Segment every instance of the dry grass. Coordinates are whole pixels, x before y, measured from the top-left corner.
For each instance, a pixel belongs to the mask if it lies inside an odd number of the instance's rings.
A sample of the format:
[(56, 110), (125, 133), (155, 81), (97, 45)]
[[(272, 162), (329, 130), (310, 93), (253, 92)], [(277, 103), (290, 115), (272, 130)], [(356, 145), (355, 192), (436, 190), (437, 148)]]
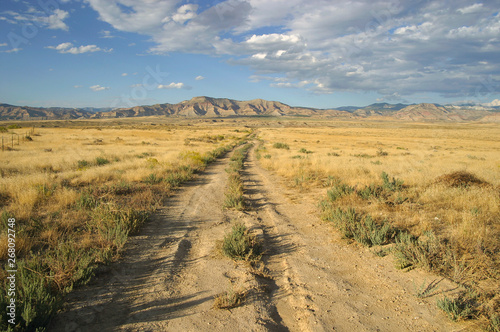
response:
[[(24, 289), (41, 288), (38, 293), (20, 304), (19, 311), (38, 308), (18, 321), (17, 330), (31, 330), (46, 323), (57, 308), (61, 295), (71, 290), (74, 285), (88, 280), (97, 264), (108, 263), (116, 258), (128, 235), (138, 231), (147, 218), (173, 189), (189, 179), (219, 154), (245, 136), (249, 132), (232, 128), (211, 128), (199, 126), (176, 126), (145, 128), (103, 126), (102, 128), (37, 128), (32, 141), (22, 142), (12, 150), (1, 152), (0, 167), (0, 261), (7, 262), (6, 220), (13, 216), (16, 220), (16, 257), (26, 273), (19, 277), (18, 284), (20, 298)], [(4, 285), (6, 276), (3, 269), (0, 273), (0, 282)], [(2, 306), (6, 298), (2, 293), (0, 300)], [(7, 327), (2, 319), (0, 327)]]
[[(482, 301), (481, 312), (488, 316), (500, 309), (496, 294), (500, 286), (500, 164), (500, 132), (496, 126), (488, 124), (414, 124), (371, 122), (340, 122), (332, 123), (324, 122), (313, 128), (278, 128), (260, 129), (259, 136), (263, 142), (259, 151), (261, 164), (285, 178), (289, 186), (301, 191), (303, 196), (311, 189), (323, 186), (336, 188), (329, 194), (335, 197), (327, 211), (333, 211), (337, 208), (353, 208), (362, 215), (369, 215), (378, 223), (388, 221), (392, 227), (425, 239), (425, 234), (435, 234), (437, 243), (449, 252), (434, 256), (447, 262), (429, 262), (429, 267), (443, 265), (439, 268), (430, 268), (463, 284), (475, 287)], [(384, 172), (404, 182), (404, 187), (394, 191), (385, 189), (380, 175)], [(286, 144), (290, 149), (278, 149), (276, 143)]]

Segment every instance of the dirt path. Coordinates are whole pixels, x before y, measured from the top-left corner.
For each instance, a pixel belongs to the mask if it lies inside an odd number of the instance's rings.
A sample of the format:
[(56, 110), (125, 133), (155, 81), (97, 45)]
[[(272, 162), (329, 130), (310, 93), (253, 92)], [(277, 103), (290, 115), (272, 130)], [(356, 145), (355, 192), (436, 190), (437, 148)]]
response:
[[(130, 238), (126, 245), (122, 259), (96, 278), (90, 285), (77, 290), (70, 295), (64, 310), (55, 318), (48, 330), (53, 331), (266, 331), (449, 331), (459, 330), (464, 327), (451, 322), (435, 307), (435, 298), (419, 299), (414, 296), (414, 285), (420, 285), (426, 279), (428, 284), (436, 278), (418, 271), (404, 273), (395, 270), (389, 257), (377, 257), (365, 249), (347, 245), (339, 239), (330, 226), (321, 222), (316, 214), (319, 197), (314, 195), (299, 197), (281, 186), (275, 176), (257, 166), (252, 149), (243, 174), (249, 208), (246, 212), (224, 211), (222, 205), (227, 177), (228, 158), (220, 160), (211, 166), (194, 181), (180, 190), (146, 225), (140, 235)], [(217, 253), (217, 243), (231, 227), (230, 220), (240, 219), (262, 238), (266, 252), (263, 258), (271, 278), (251, 274), (248, 265), (235, 263)], [(214, 296), (230, 289), (247, 291), (247, 298), (242, 306), (229, 310), (212, 309)], [(444, 280), (439, 283), (439, 291), (453, 290), (454, 286)]]

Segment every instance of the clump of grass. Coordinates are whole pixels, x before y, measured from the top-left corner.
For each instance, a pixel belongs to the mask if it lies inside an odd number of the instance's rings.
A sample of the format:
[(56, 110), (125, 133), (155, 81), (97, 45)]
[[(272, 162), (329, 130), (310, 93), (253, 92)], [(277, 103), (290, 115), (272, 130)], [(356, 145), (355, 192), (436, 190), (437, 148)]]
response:
[(260, 258), (261, 251), (261, 247), (257, 240), (255, 236), (251, 235), (245, 225), (238, 223), (233, 224), (231, 232), (225, 235), (222, 245), (222, 252), (228, 257), (234, 260), (256, 261)]
[(231, 290), (222, 293), (215, 296), (213, 306), (213, 308), (218, 309), (229, 309), (237, 307), (243, 303), (246, 297), (246, 291), (235, 291), (231, 289)]
[(354, 188), (348, 185), (343, 183), (337, 182), (327, 191), (327, 196), (331, 203), (342, 197), (350, 194), (354, 192)]
[(392, 231), (387, 221), (377, 224), (370, 215), (364, 215), (357, 213), (355, 209), (351, 208), (344, 210), (338, 208), (335, 210), (327, 210), (324, 216), (325, 219), (333, 223), (335, 227), (339, 230), (344, 237), (349, 239), (353, 239), (362, 244), (369, 247), (376, 245), (386, 244), (392, 235)]
[(432, 292), (437, 291), (439, 287), (438, 282), (434, 281), (427, 285), (427, 283), (425, 279), (420, 286), (416, 288), (415, 282), (413, 285), (415, 292), (415, 296), (418, 298), (426, 298), (430, 296), (432, 296)]
[(95, 161), (96, 165), (98, 166), (102, 166), (110, 163), (110, 162), (107, 158), (101, 157), (97, 157)]
[(224, 196), (224, 200), (223, 207), (228, 208), (233, 208), (237, 210), (242, 210), (245, 208), (244, 203), (244, 192), (243, 183), (241, 177), (239, 173), (243, 166), (244, 160), (248, 151), (252, 144), (247, 144), (244, 146), (236, 150), (231, 157), (229, 167), (227, 171), (229, 174), (228, 180), (228, 184)]
[(82, 170), (87, 167), (89, 166), (89, 162), (85, 160), (78, 160), (77, 162), (77, 166), (78, 170)]
[(400, 232), (396, 238), (396, 243), (393, 252), (395, 260), (395, 264), (397, 268), (402, 269), (410, 267), (420, 267), (428, 271), (437, 270), (439, 265), (443, 264), (443, 256), (447, 249), (435, 235), (432, 231), (427, 231), (422, 237), (416, 237), (407, 232)]
[(455, 299), (451, 299), (445, 296), (441, 299), (437, 299), (437, 304), (438, 308), (445, 312), (451, 320), (456, 321), (465, 320), (473, 317), (475, 312), (474, 295), (464, 294), (463, 293)]
[(288, 144), (280, 142), (277, 142), (273, 144), (273, 147), (277, 149), (284, 149), (289, 150), (290, 148)]
[(301, 148), (299, 151), (299, 153), (310, 154), (314, 152), (309, 150), (308, 150), (304, 148)]
[(487, 329), (488, 331), (495, 332), (500, 332), (500, 315), (498, 314), (496, 314), (491, 316), (489, 325)]

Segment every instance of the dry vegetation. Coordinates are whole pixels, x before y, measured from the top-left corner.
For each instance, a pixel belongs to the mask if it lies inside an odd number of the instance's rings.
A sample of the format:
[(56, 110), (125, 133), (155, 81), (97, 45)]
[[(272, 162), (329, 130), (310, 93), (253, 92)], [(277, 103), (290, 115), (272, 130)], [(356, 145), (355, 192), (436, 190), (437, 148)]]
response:
[[(62, 297), (75, 285), (87, 282), (99, 265), (108, 263), (116, 259), (129, 234), (136, 232), (154, 210), (162, 204), (162, 198), (229, 149), (248, 133), (234, 128), (214, 128), (198, 126), (157, 126), (153, 129), (141, 125), (120, 127), (106, 126), (100, 128), (36, 128), (31, 140), (23, 142), (3, 152), (0, 161), (0, 260), (5, 263), (7, 256), (7, 218), (16, 218), (16, 251), (18, 267), (23, 272), (18, 275), (18, 311), (21, 318), (16, 328), (30, 330), (45, 324), (60, 305)], [(0, 272), (0, 282), (5, 286), (6, 274), (3, 268)], [(2, 290), (0, 302), (3, 307), (7, 298)], [(4, 314), (1, 323), (2, 331), (7, 328)], [(25, 129), (10, 129), (24, 135)]]
[(500, 132), (497, 126), (488, 124), (412, 124), (367, 122), (361, 123), (342, 122), (325, 124), (314, 128), (277, 128), (261, 129), (258, 135), (262, 140), (258, 153), (262, 165), (282, 176), (288, 184), (305, 194), (318, 192), (317, 187), (327, 187), (327, 196), (317, 197), (325, 220), (332, 221), (343, 235), (367, 246), (385, 245), (376, 251), (381, 254), (391, 251), (399, 268), (423, 268), (445, 276), (464, 286), (464, 297), (458, 303), (467, 297), (467, 305), (462, 313), (452, 316), (461, 318), (482, 317), (491, 321), (490, 329), (499, 329), (497, 313), (500, 309), (500, 192)]

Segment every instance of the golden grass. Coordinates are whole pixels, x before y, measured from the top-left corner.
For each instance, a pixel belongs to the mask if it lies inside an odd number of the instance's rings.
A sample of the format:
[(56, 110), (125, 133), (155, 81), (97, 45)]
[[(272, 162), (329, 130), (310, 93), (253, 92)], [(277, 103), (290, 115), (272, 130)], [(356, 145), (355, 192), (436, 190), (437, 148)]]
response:
[[(259, 129), (258, 137), (263, 140), (259, 152), (261, 164), (284, 178), (289, 186), (301, 191), (303, 196), (312, 188), (326, 186), (335, 179), (354, 188), (354, 192), (337, 199), (333, 206), (342, 208), (353, 207), (360, 213), (368, 214), (380, 222), (387, 219), (392, 227), (421, 236), (430, 230), (453, 249), (453, 267), (447, 276), (457, 281), (477, 288), (485, 302), (481, 304), (483, 313), (489, 315), (500, 308), (499, 298), (494, 296), (500, 286), (500, 184), (500, 131), (497, 126), (489, 124), (414, 124), (379, 122), (324, 122), (313, 128), (273, 128)], [(381, 172), (404, 181), (404, 190), (392, 193), (389, 198), (376, 198), (362, 199), (358, 193), (368, 185), (382, 185)], [(274, 143), (286, 143), (290, 149), (276, 149)]]
[[(128, 236), (138, 231), (151, 213), (162, 204), (162, 200), (171, 190), (189, 179), (213, 160), (249, 133), (245, 130), (237, 130), (233, 127), (173, 126), (156, 126), (152, 128), (131, 122), (133, 126), (123, 127), (104, 126), (100, 128), (60, 127), (35, 129), (32, 141), (21, 142), (12, 149), (1, 152), (0, 171), (0, 261), (7, 263), (7, 218), (16, 218), (16, 262), (26, 274), (20, 276), (16, 285), (20, 294), (36, 287), (37, 295), (26, 299), (20, 305), (19, 310), (33, 313), (22, 317), (16, 326), (16, 330), (30, 330), (30, 324), (44, 325), (58, 308), (59, 301), (75, 284), (86, 282), (98, 264), (111, 262), (117, 257)], [(0, 283), (6, 283), (6, 274), (3, 268), (0, 272)], [(7, 297), (2, 295), (0, 299), (0, 305), (6, 305)], [(8, 327), (6, 321), (1, 319), (0, 329)], [(97, 120), (93, 125), (106, 123)]]

